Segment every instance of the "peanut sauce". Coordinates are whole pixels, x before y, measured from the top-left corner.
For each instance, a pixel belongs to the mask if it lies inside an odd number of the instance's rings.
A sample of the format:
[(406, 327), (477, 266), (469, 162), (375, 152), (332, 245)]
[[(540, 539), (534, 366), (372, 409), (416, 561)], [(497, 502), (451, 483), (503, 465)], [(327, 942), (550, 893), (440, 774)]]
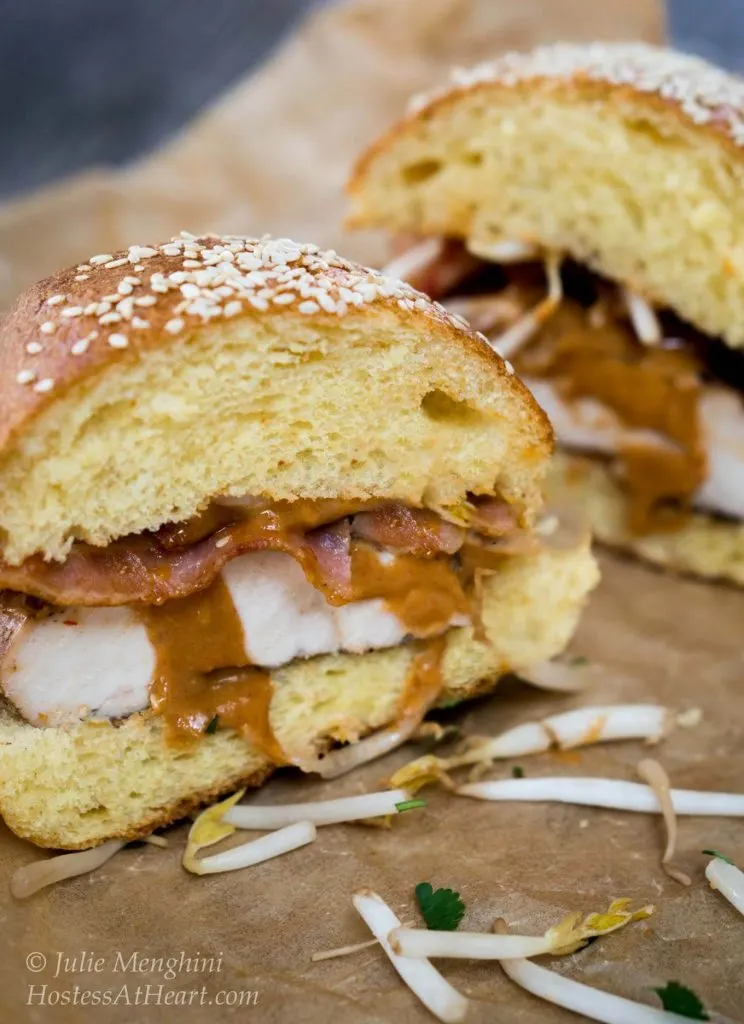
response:
[[(209, 587), (184, 598), (170, 600), (161, 605), (141, 605), (138, 611), (156, 653), (156, 666), (150, 692), (151, 706), (164, 718), (169, 737), (175, 741), (203, 735), (216, 717), (218, 728), (230, 728), (242, 734), (276, 764), (288, 763), (271, 727), (269, 713), (273, 689), (269, 672), (250, 665), (242, 624), (226, 584), (220, 575)], [(450, 558), (420, 558), (401, 554), (391, 561), (381, 560), (375, 548), (355, 540), (351, 545), (351, 586), (346, 600), (380, 599), (414, 637), (429, 638), (446, 630), (455, 614), (469, 614), (469, 603)], [(438, 660), (432, 652), (440, 649), (434, 645), (416, 661), (416, 670), (406, 691), (405, 704), (415, 705), (436, 686)], [(277, 522), (316, 522), (314, 510), (302, 509), (296, 517), (276, 515)]]
[(251, 666), (246, 650), (244, 632), (229, 591), (219, 576), (206, 590), (156, 606), (142, 606), (138, 613), (156, 653), (156, 666), (150, 692), (151, 704), (155, 712), (163, 716), (170, 740), (181, 740), (203, 735), (216, 716), (218, 726), (231, 728), (242, 734), (275, 763), (286, 763), (286, 758), (271, 729), (269, 711), (273, 690), (269, 672)]
[(166, 549), (187, 547), (215, 533), (222, 528), (247, 519), (254, 521), (259, 530), (278, 529), (286, 533), (303, 533), (359, 512), (371, 510), (380, 506), (383, 502), (367, 499), (352, 500), (336, 499), (303, 499), (271, 502), (260, 499), (247, 499), (244, 505), (237, 502), (223, 503), (215, 500), (205, 509), (188, 520), (178, 523), (166, 524), (157, 533), (158, 542)]
[(424, 651), (415, 657), (409, 670), (397, 709), (396, 724), (400, 727), (410, 723), (412, 719), (418, 723), (439, 698), (443, 687), (442, 663), (447, 644), (446, 636), (440, 636), (428, 641)]
[(669, 348), (640, 344), (631, 326), (616, 305), (602, 306), (603, 324), (592, 325), (592, 308), (587, 309), (568, 297), (533, 342), (516, 355), (514, 362), (519, 373), (554, 379), (567, 400), (590, 396), (615, 412), (626, 426), (653, 431), (661, 436), (658, 446), (651, 443), (626, 444), (620, 448), (619, 459), (623, 481), (631, 499), (627, 525), (637, 534), (680, 528), (689, 515), (692, 499), (706, 478), (706, 457), (701, 435), (699, 408), (703, 362), (689, 347)]
[(409, 555), (398, 555), (389, 565), (381, 561), (376, 550), (365, 544), (354, 542), (352, 546), (352, 600), (382, 599), (387, 609), (397, 617), (410, 634), (418, 638), (430, 637), (445, 630), (454, 616), (458, 614), (469, 615), (469, 603), (457, 574), (450, 559), (424, 559)]

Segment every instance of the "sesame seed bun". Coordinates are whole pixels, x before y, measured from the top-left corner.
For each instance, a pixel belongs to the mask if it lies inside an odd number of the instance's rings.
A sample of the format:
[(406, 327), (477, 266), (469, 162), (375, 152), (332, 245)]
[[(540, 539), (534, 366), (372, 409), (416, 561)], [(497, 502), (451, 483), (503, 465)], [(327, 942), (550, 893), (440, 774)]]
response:
[(383, 226), (390, 231), (469, 238), (483, 245), (507, 236), (565, 253), (613, 279), (625, 283), (659, 305), (670, 307), (695, 326), (738, 347), (744, 346), (744, 82), (697, 58), (643, 44), (557, 44), (522, 54), (510, 54), (467, 71), (456, 71), (447, 87), (414, 101), (410, 114), (361, 156), (350, 183), (351, 221), (356, 226)]
[(190, 517), (217, 495), (256, 495), (270, 499), (383, 497), (414, 504), (446, 505), (463, 500), (467, 493), (496, 493), (523, 506), (529, 522), (541, 502), (541, 482), (553, 441), (549, 424), (531, 396), (481, 336), (411, 287), (323, 251), (285, 239), (183, 236), (167, 243), (92, 256), (87, 262), (54, 275), (23, 293), (0, 328), (0, 555), (14, 565), (38, 551), (50, 559), (63, 559), (76, 538), (105, 546), (111, 539)]

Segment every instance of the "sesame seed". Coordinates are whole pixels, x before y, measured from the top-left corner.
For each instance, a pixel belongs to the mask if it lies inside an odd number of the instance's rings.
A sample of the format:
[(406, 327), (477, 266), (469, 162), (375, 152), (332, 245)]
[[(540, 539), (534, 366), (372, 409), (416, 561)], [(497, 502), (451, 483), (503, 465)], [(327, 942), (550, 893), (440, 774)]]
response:
[(75, 281), (83, 281), (88, 280), (90, 275), (86, 273), (77, 274), (74, 278)]
[(89, 263), (95, 265), (106, 263), (112, 260), (113, 256), (110, 254), (101, 254), (93, 256), (89, 259)]
[(51, 321), (46, 321), (41, 324), (40, 329), (41, 332), (48, 335), (54, 332), (56, 328), (55, 322)]
[(220, 548), (224, 547), (228, 544), (230, 540), (229, 536), (225, 536), (218, 539), (215, 543), (215, 548)]
[(46, 300), (47, 305), (54, 306), (66, 301), (67, 296), (63, 294), (57, 294), (50, 297)]
[(31, 355), (36, 355), (42, 352), (43, 348), (40, 342), (32, 341), (27, 344), (25, 348), (27, 353)]
[(145, 266), (142, 264), (138, 264), (134, 265), (134, 270), (138, 272), (141, 272), (145, 270)]
[(196, 240), (198, 236), (184, 230), (180, 230), (180, 238), (187, 240)]
[(31, 383), (35, 380), (36, 376), (34, 371), (28, 369), (24, 369), (19, 372), (16, 377), (17, 384), (26, 385)]
[(44, 378), (34, 385), (33, 390), (38, 393), (46, 393), (52, 390), (54, 386), (54, 380), (50, 378)]
[(61, 311), (60, 315), (66, 318), (74, 318), (79, 316), (83, 314), (83, 307), (77, 306), (69, 306), (71, 307), (66, 307)]
[(514, 375), (515, 371), (514, 367), (509, 360), (504, 360), (504, 365), (506, 370), (509, 375)]
[[(248, 307), (265, 312), (273, 307), (291, 306), (307, 316), (323, 311), (343, 317), (350, 308), (383, 301), (407, 311), (413, 310), (467, 332), (470, 328), (456, 321), (441, 305), (432, 302), (405, 282), (389, 280), (376, 272), (339, 258), (333, 250), (323, 251), (314, 245), (301, 245), (288, 239), (264, 236), (256, 241), (238, 236), (204, 236), (201, 241), (189, 235), (156, 248), (130, 245), (126, 259), (101, 256), (108, 263), (129, 263), (159, 254), (183, 258), (182, 267), (169, 274), (154, 272), (144, 282), (144, 294), (135, 297), (134, 289), (143, 285), (141, 278), (128, 274), (117, 284), (115, 292), (82, 308), (71, 306), (61, 311), (65, 317), (95, 314), (102, 326), (126, 322), (133, 330), (150, 328), (149, 320), (134, 315), (136, 309), (157, 306), (157, 295), (180, 289), (163, 329), (173, 335), (185, 330), (189, 316), (205, 324), (215, 317), (235, 317)], [(126, 348), (129, 338), (115, 329), (106, 341), (114, 348)], [(92, 338), (76, 340), (72, 347), (77, 355), (86, 350)], [(55, 331), (53, 321), (41, 330), (43, 334)]]
[(137, 263), (142, 259), (147, 259), (156, 256), (158, 251), (152, 247), (135, 245), (129, 247), (129, 253), (128, 258), (129, 262)]
[(89, 338), (83, 338), (75, 342), (71, 348), (71, 353), (74, 357), (85, 353), (89, 346), (90, 342)]
[(87, 264), (78, 265), (76, 269), (77, 269), (78, 272), (83, 272), (88, 271), (92, 268), (91, 267), (90, 265), (86, 263)]
[(106, 269), (114, 268), (125, 265), (128, 262), (126, 258), (121, 258), (117, 259), (111, 260), (104, 265)]

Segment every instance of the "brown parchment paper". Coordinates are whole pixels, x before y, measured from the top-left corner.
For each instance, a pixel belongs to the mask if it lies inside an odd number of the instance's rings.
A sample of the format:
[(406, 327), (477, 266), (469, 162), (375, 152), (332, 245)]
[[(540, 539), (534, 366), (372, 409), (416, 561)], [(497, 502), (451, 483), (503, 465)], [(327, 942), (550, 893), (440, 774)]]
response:
[[(681, 819), (676, 863), (694, 879), (685, 889), (659, 870), (663, 831), (658, 817), (552, 805), (484, 804), (430, 792), (427, 809), (401, 817), (390, 832), (353, 825), (321, 829), (315, 845), (244, 872), (197, 880), (179, 868), (186, 827), (171, 829), (169, 850), (131, 846), (97, 872), (17, 904), (0, 888), (0, 1022), (218, 1022), (240, 1020), (296, 1024), (417, 1024), (431, 1019), (399, 980), (377, 948), (314, 965), (310, 954), (369, 937), (349, 899), (356, 888), (373, 886), (405, 920), (414, 920), (413, 887), (422, 880), (459, 889), (468, 907), (463, 927), (486, 930), (499, 914), (521, 931), (537, 934), (571, 910), (599, 910), (620, 894), (657, 905), (652, 920), (606, 938), (550, 967), (612, 992), (654, 1003), (652, 988), (675, 978), (694, 988), (710, 1010), (744, 1019), (742, 923), (736, 912), (704, 883), (702, 848), (713, 847), (744, 860), (744, 824), (727, 819)], [(408, 94), (440, 80), (449, 65), (480, 60), (501, 49), (559, 38), (661, 38), (660, 6), (650, 0), (360, 0), (319, 10), (267, 64), (161, 152), (122, 173), (92, 172), (0, 210), (0, 304), (34, 278), (64, 264), (134, 241), (156, 241), (181, 229), (287, 233), (374, 261), (383, 255), (379, 239), (343, 233), (341, 187), (355, 153), (401, 111)], [(517, 684), (504, 684), (494, 696), (449, 715), (469, 732), (493, 733), (520, 722), (583, 704), (652, 700), (703, 713), (696, 728), (675, 730), (656, 751), (678, 787), (736, 790), (742, 787), (744, 715), (744, 593), (657, 574), (631, 562), (603, 555), (603, 576), (572, 649), (606, 668), (596, 689), (580, 697), (545, 694)], [(557, 1024), (579, 1019), (524, 994), (493, 965), (442, 961), (443, 973), (471, 999), (470, 1023)], [(649, 752), (639, 743), (520, 760), (526, 775), (569, 774), (634, 779), (636, 762)], [(350, 794), (371, 789), (419, 750), (409, 748), (333, 784), (279, 775), (254, 799), (269, 802)], [(0, 827), (1, 877), (41, 854)]]

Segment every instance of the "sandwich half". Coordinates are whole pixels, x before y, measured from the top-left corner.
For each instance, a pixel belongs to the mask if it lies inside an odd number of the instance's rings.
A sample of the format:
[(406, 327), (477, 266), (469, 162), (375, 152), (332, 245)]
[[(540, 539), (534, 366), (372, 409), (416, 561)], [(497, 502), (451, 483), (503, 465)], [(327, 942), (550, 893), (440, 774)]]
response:
[(277, 765), (308, 765), (335, 742), (350, 742), (393, 722), (410, 731), (430, 708), (483, 692), (506, 672), (524, 670), (563, 651), (598, 573), (586, 544), (547, 547), (534, 533), (552, 438), (548, 421), (523, 385), (480, 335), (411, 287), (323, 251), (283, 239), (185, 235), (165, 244), (97, 256), (36, 285), (19, 298), (0, 331), (0, 515), (2, 616), (0, 628), (0, 812), (13, 831), (43, 846), (78, 849), (115, 837), (137, 838), (240, 786), (259, 784)]
[(744, 583), (744, 83), (698, 59), (642, 44), (582, 45), (558, 44), (454, 73), (446, 88), (414, 101), (410, 114), (362, 156), (350, 183), (353, 225), (383, 227), (395, 237), (401, 255), (389, 267), (469, 318), (514, 365), (554, 424), (559, 450), (550, 478), (551, 494), (580, 504), (597, 538), (671, 569)]

